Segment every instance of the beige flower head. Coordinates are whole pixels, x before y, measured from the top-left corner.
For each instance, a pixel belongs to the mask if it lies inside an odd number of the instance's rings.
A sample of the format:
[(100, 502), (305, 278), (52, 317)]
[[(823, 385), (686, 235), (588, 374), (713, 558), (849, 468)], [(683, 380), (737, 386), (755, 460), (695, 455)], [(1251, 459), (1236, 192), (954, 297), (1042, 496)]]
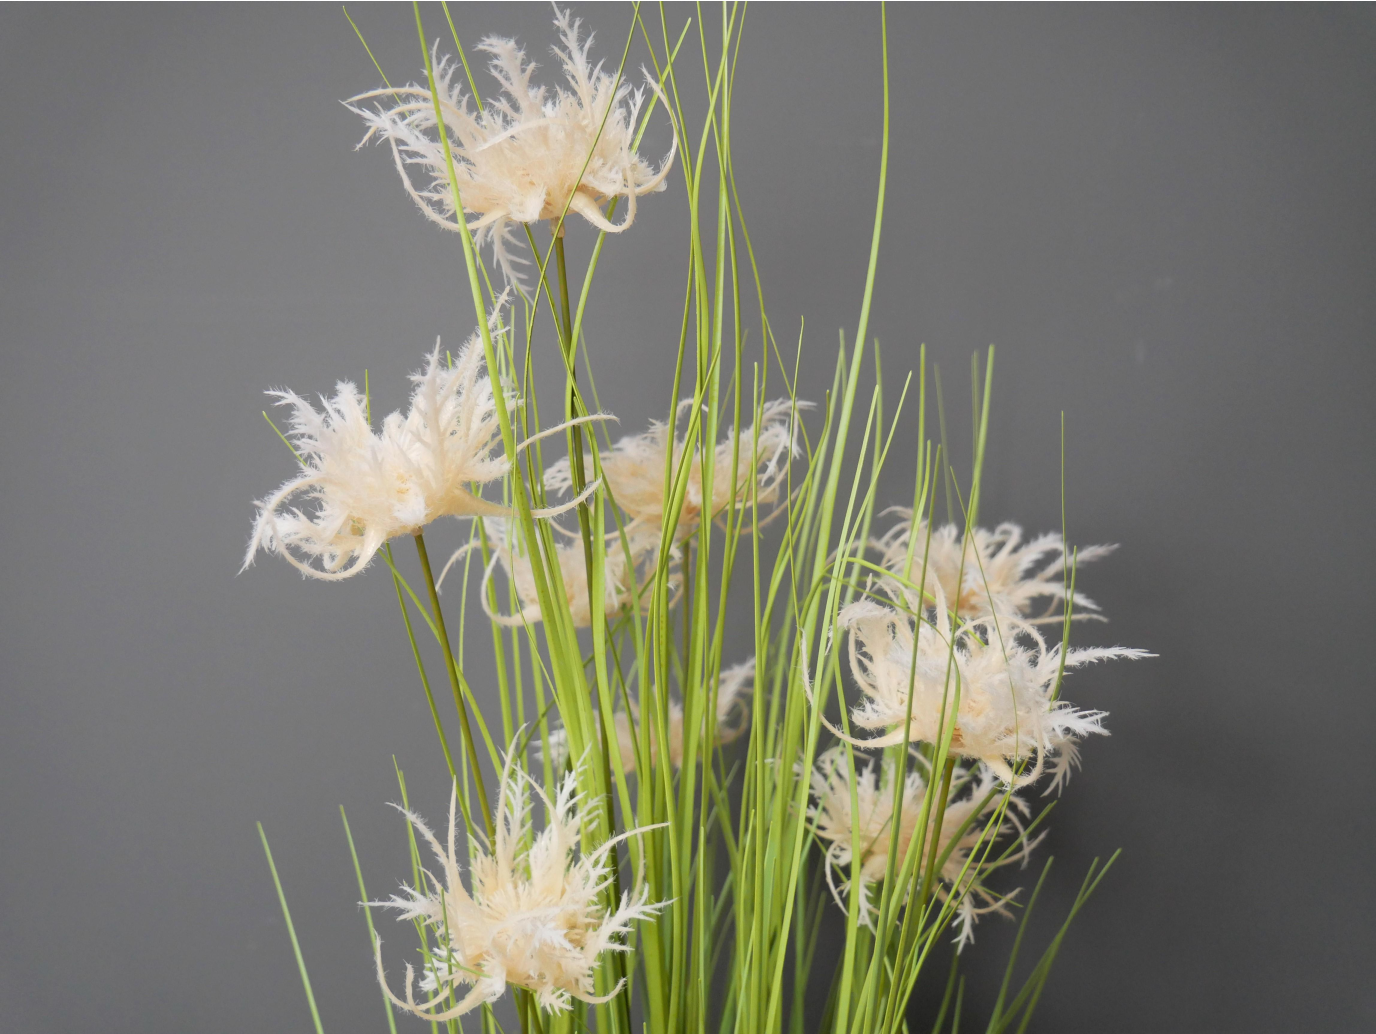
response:
[[(555, 22), (564, 46), (553, 48), (568, 82), (550, 91), (531, 82), (536, 66), (512, 40), (489, 36), (477, 47), (492, 57), (489, 69), (504, 92), (475, 111), (458, 80), (466, 78), (453, 58), (436, 59), (435, 76), (444, 133), (448, 136), (458, 191), (465, 212), (477, 217), (467, 224), (480, 243), (491, 241), (497, 262), (511, 282), (519, 280), (513, 266), (527, 261), (511, 254), (513, 224), (559, 219), (566, 207), (605, 232), (621, 232), (635, 220), (638, 196), (663, 190), (678, 140), (656, 170), (633, 149), (645, 93), (590, 62), (591, 37), (580, 41), (580, 22), (556, 10)], [(405, 187), (427, 217), (448, 229), (458, 230), (454, 194), (431, 90), (412, 84), (399, 90), (381, 89), (353, 97), (349, 105), (370, 126), (362, 143), (376, 137), (389, 143)], [(620, 224), (611, 222), (599, 207), (606, 200), (619, 197), (627, 200)], [(648, 89), (663, 99), (662, 91), (647, 72)], [(357, 106), (370, 99), (380, 102), (376, 110)]]
[[(716, 703), (715, 742), (721, 746), (735, 741), (748, 728), (750, 713), (750, 695), (753, 689), (756, 660), (751, 659), (721, 671)], [(627, 775), (637, 768), (636, 735), (647, 745), (652, 760), (658, 757), (660, 737), (652, 727), (641, 721), (637, 709), (631, 713), (621, 710), (614, 711), (614, 726), (623, 769)], [(671, 699), (666, 714), (667, 737), (667, 756), (674, 770), (682, 768), (685, 747), (684, 738), (685, 717), (683, 703)], [(550, 753), (557, 767), (563, 765), (568, 755), (567, 731), (561, 728), (550, 731)], [(637, 728), (631, 728), (633, 719)]]
[[(512, 548), (513, 531), (506, 523), (493, 521), (486, 525), (492, 554), (484, 573), (480, 597), (484, 611), (491, 620), (508, 628), (542, 620), (536, 581), (529, 555)], [(564, 535), (566, 542), (555, 550), (569, 613), (576, 628), (586, 628), (592, 625), (586, 560), (581, 539), (556, 524), (552, 528)], [(643, 583), (633, 583), (625, 549), (617, 537), (610, 537), (606, 547), (603, 598), (604, 614), (610, 620), (630, 612), (635, 602), (637, 584), (643, 593)], [(487, 588), (499, 564), (515, 590), (521, 608), (514, 614), (504, 614), (493, 609), (488, 598)], [(630, 539), (632, 565), (657, 544), (642, 537)], [(441, 583), (455, 563), (481, 545), (476, 540), (455, 551), (440, 576)]]
[[(322, 399), (323, 413), (292, 391), (269, 392), (292, 410), (289, 440), (303, 466), (300, 472), (261, 502), (244, 561), (246, 569), (260, 548), (281, 555), (310, 578), (344, 580), (364, 569), (384, 542), (398, 535), (416, 533), (439, 517), (511, 516), (509, 508), (475, 495), (472, 488), (505, 478), (511, 466), (502, 449), (492, 384), (484, 368), (483, 346), (475, 332), (451, 363), (436, 344), (423, 370), (411, 377), (415, 384), (407, 414), (390, 413), (375, 434), (370, 427), (367, 398), (351, 382), (340, 382), (332, 399)], [(536, 518), (552, 517), (577, 505), (599, 486), (595, 482), (569, 504), (531, 511)], [(543, 431), (517, 446), (518, 453), (534, 440), (573, 424), (607, 418), (599, 413)], [(314, 501), (314, 512), (302, 513), (300, 502)]]
[[(1105, 712), (1080, 710), (1057, 696), (1061, 671), (1101, 660), (1150, 656), (1143, 651), (1119, 647), (1063, 649), (1059, 643), (1049, 647), (1032, 626), (1024, 626), (1018, 635), (1005, 628), (1001, 634), (992, 618), (964, 624), (954, 633), (939, 584), (933, 622), (916, 620), (901, 611), (864, 599), (841, 610), (837, 627), (849, 633), (850, 671), (867, 698), (851, 712), (854, 726), (881, 733), (873, 739), (852, 741), (867, 748), (894, 745), (906, 740), (937, 742), (941, 736), (944, 708), (959, 698), (950, 749), (955, 756), (983, 762), (1001, 779), (1016, 787), (1036, 782), (1049, 762), (1053, 775), (1052, 788), (1059, 788), (1078, 759), (1077, 740), (1089, 734), (1105, 734), (1102, 723)], [(913, 689), (909, 720), (909, 684)]]
[[(889, 854), (896, 836), (896, 865), (902, 866), (918, 830), (927, 786), (919, 757), (914, 757), (904, 781), (898, 822), (894, 822), (893, 759), (873, 760), (855, 774), (856, 809), (852, 808), (850, 767), (844, 748), (836, 746), (821, 754), (811, 775), (812, 803), (809, 814), (825, 852), (828, 882), (836, 903), (845, 909), (844, 895), (852, 869), (854, 836), (859, 838), (859, 888), (862, 922), (871, 923), (878, 910), (870, 891), (888, 875)], [(996, 866), (1019, 860), (1025, 862), (1038, 840), (1027, 841), (1022, 822), (1028, 811), (1024, 801), (1012, 795), (995, 828), (985, 828), (1003, 803), (994, 778), (985, 768), (962, 770), (954, 781), (938, 832), (936, 828), (936, 801), (932, 805), (924, 854), (913, 871), (921, 873), (934, 850), (938, 865), (936, 893), (943, 900), (953, 900), (960, 948), (973, 939), (973, 926), (978, 916), (993, 911), (1006, 914), (1005, 903), (1014, 895), (998, 896), (985, 889), (982, 878)], [(985, 861), (987, 847), (1009, 833), (1023, 841), (1019, 850), (997, 864)]]
[[(685, 541), (698, 527), (705, 516), (713, 520), (736, 506), (752, 506), (757, 497), (760, 508), (776, 506), (783, 498), (789, 462), (799, 455), (797, 410), (812, 408), (810, 403), (781, 399), (763, 405), (758, 428), (750, 427), (740, 433), (734, 484), (731, 475), (735, 448), (733, 432), (729, 431), (715, 449), (711, 499), (705, 498), (701, 457), (695, 453), (687, 470), (683, 504), (675, 530), (675, 542)], [(637, 529), (659, 529), (664, 521), (666, 464), (670, 447), (668, 426), (655, 420), (646, 433), (622, 438), (602, 460), (602, 473), (615, 501)], [(573, 486), (566, 458), (548, 468), (545, 479), (547, 489), (567, 492)], [(672, 442), (673, 471), (678, 471), (683, 464), (685, 444), (681, 435)], [(691, 411), (692, 400), (680, 402), (680, 413)]]
[[(457, 788), (451, 801), (447, 841), (443, 846), (419, 817), (407, 811), (407, 817), (431, 848), (442, 870), (442, 879), (426, 871), (422, 886), (377, 904), (397, 909), (401, 921), (417, 920), (428, 930), (430, 944), (419, 988), (425, 997), (417, 1001), (415, 969), (407, 963), (404, 1000), (391, 990), (382, 967), (380, 940), (377, 947), (378, 978), (390, 1000), (425, 1020), (444, 1022), (501, 997), (509, 983), (530, 990), (541, 1008), (556, 1012), (566, 1010), (572, 999), (595, 1003), (609, 1000), (622, 989), (620, 983), (607, 996), (594, 994), (594, 973), (603, 952), (628, 950), (623, 940), (637, 920), (651, 919), (663, 905), (647, 903), (647, 887), (625, 894), (613, 911), (601, 903), (612, 881), (613, 853), (617, 844), (639, 830), (612, 839), (590, 854), (579, 854), (579, 841), (586, 805), (578, 793), (575, 771), (563, 777), (553, 801), (515, 764), (514, 751), (507, 756), (502, 775), (495, 841), (485, 849), (476, 849), (467, 890), (461, 881), (457, 837)], [(531, 820), (531, 791), (544, 802), (548, 823), (536, 834)]]
[[(911, 510), (895, 507), (887, 512), (898, 514), (900, 522), (871, 544), (880, 552), (882, 566), (915, 585), (922, 578), (925, 553), (926, 565), (926, 592), (930, 595), (939, 584), (947, 602), (954, 601), (958, 616), (975, 619), (995, 616), (1001, 621), (1060, 622), (1056, 607), (1065, 597), (1067, 559), (1063, 537), (1058, 533), (1047, 533), (1024, 543), (1022, 528), (1007, 522), (994, 529), (974, 528), (969, 537), (961, 537), (961, 529), (951, 523), (931, 530), (929, 541), (927, 522), (920, 521), (913, 525)], [(1080, 592), (1074, 594), (1075, 617), (1101, 619), (1095, 602)], [(1077, 566), (1100, 558), (1112, 552), (1117, 546), (1103, 545), (1080, 550), (1074, 555)], [(1040, 599), (1048, 602), (1044, 612), (1033, 615), (1033, 604)], [(908, 563), (910, 543), (913, 555)]]
[[(484, 369), (482, 349), (475, 334), (450, 364), (442, 357), (438, 342), (422, 371), (412, 377), (416, 385), (407, 414), (390, 413), (375, 434), (369, 425), (366, 397), (352, 383), (341, 382), (321, 412), (291, 390), (270, 392), (292, 410), (290, 440), (301, 461), (302, 470), (261, 503), (244, 563), (247, 568), (259, 548), (281, 555), (309, 577), (343, 580), (364, 569), (384, 542), (398, 535), (416, 532), (438, 517), (505, 514), (505, 508), (474, 495), (470, 486), (498, 481), (508, 473), (509, 463), (502, 453), (491, 382)], [(314, 501), (314, 512), (304, 513), (293, 500)]]

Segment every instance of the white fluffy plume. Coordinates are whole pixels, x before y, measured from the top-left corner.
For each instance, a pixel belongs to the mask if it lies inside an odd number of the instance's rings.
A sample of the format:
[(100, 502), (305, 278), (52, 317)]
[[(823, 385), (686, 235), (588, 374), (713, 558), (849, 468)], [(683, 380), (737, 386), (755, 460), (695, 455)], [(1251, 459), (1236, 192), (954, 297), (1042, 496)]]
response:
[[(754, 688), (755, 661), (753, 657), (721, 671), (717, 691), (714, 728), (716, 745), (733, 743), (748, 728), (750, 717), (750, 696)], [(637, 737), (648, 751), (652, 762), (659, 757), (661, 736), (650, 724), (642, 720), (638, 709), (633, 707), (632, 712), (618, 709), (613, 713), (614, 725), (623, 771), (630, 775), (637, 767)], [(671, 699), (666, 710), (664, 739), (668, 761), (675, 771), (682, 767), (685, 753), (685, 711), (682, 701)], [(549, 741), (551, 756), (557, 766), (564, 764), (568, 754), (567, 730), (558, 728), (551, 731)], [(699, 760), (712, 748), (703, 741)]]
[[(442, 845), (419, 816), (406, 811), (407, 817), (432, 850), (442, 871), (442, 879), (426, 871), (426, 883), (378, 904), (398, 910), (400, 921), (420, 920), (433, 940), (420, 982), (407, 963), (404, 999), (392, 991), (383, 970), (380, 940), (377, 946), (377, 972), (384, 991), (395, 1004), (429, 1021), (445, 1022), (502, 996), (509, 983), (532, 991), (541, 1009), (565, 1011), (573, 998), (587, 1002), (607, 1001), (621, 990), (622, 983), (602, 997), (594, 994), (594, 973), (603, 952), (628, 950), (623, 940), (636, 921), (652, 918), (662, 905), (648, 903), (648, 888), (627, 892), (613, 910), (600, 903), (612, 882), (612, 855), (618, 843), (640, 830), (617, 836), (587, 855), (578, 851), (585, 806), (578, 792), (576, 771), (564, 776), (553, 801), (516, 764), (511, 751), (502, 772), (496, 837), (486, 850), (476, 849), (468, 889), (461, 880), (457, 836), (457, 787), (451, 800), (447, 840)], [(531, 819), (531, 793), (542, 800), (548, 817), (545, 827), (536, 834)], [(426, 997), (417, 1000), (417, 984)]]
[[(487, 523), (491, 556), (484, 571), (479, 597), (485, 614), (496, 623), (510, 628), (543, 620), (531, 557), (522, 549), (512, 547), (517, 535), (507, 521)], [(637, 586), (642, 594), (641, 605), (649, 601), (644, 598), (645, 582), (632, 582), (633, 567), (657, 544), (644, 536), (632, 536), (629, 541), (630, 561), (618, 536), (608, 536), (603, 573), (603, 613), (610, 620), (629, 612), (637, 601)], [(565, 537), (565, 544), (556, 547), (555, 554), (570, 618), (575, 628), (589, 628), (592, 623), (587, 563), (581, 539), (552, 522), (551, 527)], [(502, 568), (515, 591), (520, 608), (514, 613), (506, 614), (493, 609), (488, 597), (488, 587), (498, 565)], [(441, 583), (456, 563), (481, 545), (475, 540), (456, 551), (446, 564), (440, 578)]]
[(940, 585), (930, 619), (919, 620), (895, 608), (864, 599), (841, 610), (837, 627), (849, 633), (850, 671), (867, 698), (852, 711), (851, 720), (856, 727), (881, 733), (873, 739), (852, 741), (868, 748), (905, 742), (937, 742), (941, 738), (943, 716), (958, 698), (950, 749), (953, 755), (982, 762), (1004, 781), (1017, 787), (1036, 781), (1050, 762), (1057, 788), (1077, 759), (1076, 740), (1090, 734), (1103, 734), (1103, 712), (1080, 710), (1057, 696), (1061, 671), (1101, 660), (1149, 656), (1144, 651), (1120, 647), (1071, 649), (1048, 645), (1031, 624), (1001, 629), (991, 617), (953, 626)]
[[(782, 500), (790, 461), (798, 456), (798, 411), (812, 407), (809, 402), (781, 399), (764, 404), (757, 424), (740, 432), (734, 484), (732, 480), (732, 460), (737, 447), (731, 430), (715, 446), (710, 499), (705, 491), (701, 457), (696, 451), (688, 460), (683, 502), (675, 530), (675, 541), (681, 542), (695, 531), (703, 519), (712, 520), (733, 507), (753, 505), (757, 498), (760, 508), (775, 506)], [(647, 432), (622, 438), (602, 459), (602, 474), (618, 507), (630, 518), (634, 529), (659, 531), (666, 515), (665, 469), (671, 454), (674, 474), (684, 465), (685, 438), (680, 434), (670, 443), (667, 424), (654, 420)], [(566, 458), (546, 469), (545, 483), (548, 489), (568, 492), (573, 487), (568, 462)], [(692, 399), (680, 402), (680, 425), (685, 412), (691, 412)]]
[[(281, 555), (308, 576), (340, 580), (363, 570), (383, 543), (397, 535), (416, 532), (441, 515), (467, 516), (505, 513), (503, 507), (474, 495), (469, 486), (504, 478), (510, 465), (502, 454), (492, 389), (475, 336), (460, 351), (453, 366), (442, 360), (439, 342), (417, 375), (408, 413), (390, 413), (375, 434), (368, 423), (367, 400), (353, 383), (341, 381), (331, 399), (322, 399), (323, 412), (292, 391), (269, 392), (292, 411), (289, 438), (303, 464), (302, 470), (261, 503), (244, 563), (247, 567), (259, 548)], [(313, 501), (314, 512), (303, 514), (293, 500)]]
[[(484, 368), (482, 347), (475, 333), (450, 364), (443, 359), (438, 341), (422, 370), (412, 376), (415, 386), (407, 413), (390, 413), (375, 434), (369, 423), (366, 397), (351, 382), (340, 382), (332, 399), (322, 399), (323, 412), (292, 391), (269, 392), (292, 411), (289, 438), (303, 469), (261, 502), (243, 565), (247, 568), (260, 548), (282, 556), (308, 576), (328, 580), (346, 579), (364, 569), (384, 542), (400, 534), (414, 534), (439, 517), (508, 516), (508, 508), (473, 494), (472, 487), (505, 478), (511, 464), (502, 451), (492, 384)], [(533, 511), (536, 517), (549, 517), (570, 508), (565, 506)], [(309, 514), (299, 507), (314, 503)]]
[[(872, 924), (876, 908), (870, 889), (886, 878), (891, 847), (900, 870), (919, 830), (927, 785), (919, 758), (914, 757), (904, 780), (896, 822), (894, 810), (894, 764), (891, 758), (872, 761), (855, 773), (854, 790), (858, 810), (852, 808), (851, 770), (843, 747), (834, 747), (820, 755), (811, 776), (812, 804), (809, 814), (824, 849), (829, 887), (838, 905), (846, 907), (843, 897), (852, 869), (854, 843), (859, 842), (859, 886), (862, 922)], [(973, 940), (973, 926), (978, 916), (992, 911), (1007, 914), (1005, 904), (1013, 895), (998, 896), (985, 887), (982, 878), (999, 865), (1028, 858), (1037, 841), (1026, 839), (1022, 820), (1027, 814), (1026, 804), (1014, 794), (1000, 811), (1003, 799), (988, 769), (961, 770), (953, 785), (938, 829), (936, 818), (937, 801), (933, 800), (922, 854), (913, 871), (920, 874), (933, 854), (940, 860), (934, 891), (940, 899), (953, 901), (960, 947)], [(1021, 842), (1018, 849), (999, 863), (986, 862), (988, 846), (1009, 833)], [(997, 824), (990, 828), (987, 823), (997, 815)]]
[[(926, 566), (925, 592), (930, 596), (938, 584), (947, 600), (961, 617), (978, 619), (993, 616), (1002, 622), (1012, 620), (1051, 622), (1062, 620), (1055, 607), (1066, 597), (1068, 556), (1060, 533), (1048, 533), (1024, 542), (1022, 527), (1006, 522), (994, 529), (974, 528), (967, 537), (953, 523), (932, 529), (922, 520), (913, 525), (911, 510), (895, 507), (886, 512), (900, 516), (900, 521), (871, 545), (879, 551), (882, 566), (915, 585), (923, 576), (924, 559)], [(1079, 550), (1073, 557), (1077, 566), (1110, 554), (1116, 546), (1102, 545)], [(1078, 617), (1100, 618), (1095, 602), (1077, 590), (1073, 604)], [(1040, 599), (1049, 602), (1043, 614), (1032, 614), (1033, 604)]]
[[(568, 82), (551, 90), (532, 82), (535, 67), (513, 40), (492, 36), (477, 47), (492, 57), (489, 68), (504, 92), (475, 111), (460, 83), (462, 68), (454, 59), (435, 56), (435, 76), (443, 133), (447, 134), (459, 196), (479, 242), (491, 241), (498, 264), (511, 282), (519, 280), (513, 265), (526, 262), (511, 253), (513, 224), (558, 219), (567, 207), (601, 230), (615, 233), (626, 229), (635, 220), (638, 196), (663, 190), (678, 140), (656, 170), (634, 151), (634, 137), (647, 94), (590, 62), (591, 37), (580, 41), (580, 22), (557, 10), (555, 21), (563, 46), (553, 48)], [(427, 217), (447, 229), (458, 230), (455, 200), (433, 96), (428, 88), (412, 85), (397, 90), (381, 89), (354, 97), (348, 104), (369, 126), (363, 142), (376, 138), (389, 142), (405, 187)], [(599, 205), (617, 196), (627, 201), (619, 223), (610, 222)], [(648, 89), (663, 97), (657, 83), (646, 74)], [(363, 101), (379, 101), (377, 108), (360, 107)]]

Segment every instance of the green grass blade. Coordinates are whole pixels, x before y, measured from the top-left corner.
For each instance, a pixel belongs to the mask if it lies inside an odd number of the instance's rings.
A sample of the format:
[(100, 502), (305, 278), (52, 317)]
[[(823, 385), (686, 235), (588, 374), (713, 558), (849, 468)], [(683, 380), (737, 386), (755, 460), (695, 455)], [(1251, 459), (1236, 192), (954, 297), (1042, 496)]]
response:
[(262, 824), (258, 821), (257, 827), (274, 883), (308, 1003), (316, 1034), (323, 1034), (323, 1028), (299, 942), (294, 927), (285, 895)]
[(953, 994), (955, 990), (958, 973), (959, 954), (953, 953), (951, 968), (940, 1007), (932, 1028), (932, 1034), (941, 1034), (941, 1029), (947, 1013), (950, 1007)]
[(1054, 858), (1048, 858), (1026, 906), (1006, 965), (998, 996), (995, 1002), (989, 1025), (990, 1033), (1003, 1029), (1003, 1008), (1019, 952), (1038, 898), (1048, 874), (1051, 870)]
[[(360, 901), (368, 930), (370, 946), (376, 947), (377, 937), (368, 904), (368, 897), (359, 861), (344, 807), (340, 805), (340, 813), (350, 852), (360, 894)], [(396, 1034), (396, 1025), (392, 1005), (387, 995), (383, 993), (382, 998), (387, 1018), (390, 1034)]]

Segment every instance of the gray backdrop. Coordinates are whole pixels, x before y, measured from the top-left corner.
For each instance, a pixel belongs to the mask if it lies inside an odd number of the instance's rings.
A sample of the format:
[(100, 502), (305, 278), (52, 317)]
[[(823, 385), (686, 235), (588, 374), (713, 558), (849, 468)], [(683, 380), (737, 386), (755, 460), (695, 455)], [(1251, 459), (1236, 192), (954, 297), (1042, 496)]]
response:
[[(1376, 24), (1370, 7), (984, 7), (892, 9), (894, 153), (874, 323), (892, 372), (910, 366), (923, 340), (945, 373), (957, 441), (966, 439), (969, 353), (999, 346), (985, 518), (1059, 525), (1059, 413), (1066, 412), (1070, 529), (1076, 542), (1121, 541), (1121, 553), (1083, 575), (1114, 621), (1085, 638), (1154, 648), (1161, 658), (1074, 676), (1070, 698), (1109, 710), (1112, 739), (1093, 741), (1053, 823), (1051, 918), (1092, 858), (1122, 845), (1125, 858), (1072, 932), (1035, 1026), (1061, 1031), (1356, 1031), (1376, 1028), (1372, 805), (1364, 790), (1372, 732), (1372, 291), (1376, 260)], [(407, 768), (419, 807), (441, 812), (445, 779), (384, 568), (341, 586), (307, 583), (276, 559), (235, 577), (257, 499), (290, 473), (292, 463), (259, 414), (268, 385), (317, 392), (369, 368), (378, 408), (393, 409), (436, 333), (455, 343), (472, 330), (457, 241), (421, 220), (382, 151), (352, 152), (361, 127), (338, 102), (377, 78), (337, 7), (6, 7), (0, 11), (0, 82), (8, 120), (0, 197), (4, 526), (15, 532), (4, 567), (0, 787), (0, 1028), (12, 1032), (305, 1031), (309, 1022), (253, 822), (271, 835), (330, 1032), (383, 1028), (337, 806), (348, 806), (373, 892), (386, 893), (406, 872), (391, 755)], [(878, 8), (769, 5), (751, 11), (736, 101), (737, 161), (774, 320), (787, 340), (805, 317), (806, 391), (819, 396), (839, 329), (856, 323), (878, 160)], [(628, 234), (609, 242), (588, 327), (603, 400), (632, 428), (666, 409), (682, 293), (683, 185), (677, 173)], [(405, 81), (420, 68), (410, 11), (401, 6), (353, 10), (388, 72)], [(457, 7), (462, 33), (517, 33), (547, 66), (548, 9)], [(979, 925), (973, 991), (983, 1000), (1010, 931), (996, 918)], [(602, 56), (618, 57), (628, 10), (588, 7)], [(910, 490), (900, 469), (885, 490), (899, 500)], [(485, 682), (480, 634), (470, 674)], [(576, 262), (592, 236), (571, 230)]]

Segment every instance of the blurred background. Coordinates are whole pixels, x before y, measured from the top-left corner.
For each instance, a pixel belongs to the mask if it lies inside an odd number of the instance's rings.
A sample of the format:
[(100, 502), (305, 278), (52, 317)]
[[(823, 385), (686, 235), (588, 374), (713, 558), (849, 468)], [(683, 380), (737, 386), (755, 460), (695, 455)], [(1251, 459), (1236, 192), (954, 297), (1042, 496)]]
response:
[[(1125, 853), (1069, 935), (1033, 1028), (1069, 1032), (1369, 1031), (1376, 1028), (1376, 885), (1369, 877), (1376, 819), (1362, 788), (1376, 719), (1372, 648), (1376, 233), (1376, 17), (1371, 6), (912, 7), (890, 8), (894, 150), (873, 321), (894, 394), (923, 341), (942, 371), (957, 463), (967, 463), (969, 355), (998, 346), (983, 518), (1059, 528), (1061, 412), (1071, 540), (1124, 544), (1080, 579), (1113, 620), (1081, 639), (1151, 648), (1160, 658), (1075, 674), (1067, 696), (1111, 715), (1053, 817), (1045, 921), (1058, 918), (1093, 857)], [(384, 567), (339, 586), (310, 582), (270, 557), (236, 578), (257, 499), (292, 473), (292, 459), (260, 416), (267, 386), (318, 394), (368, 369), (376, 409), (403, 406), (411, 372), (438, 335), (457, 345), (473, 328), (458, 241), (420, 217), (383, 150), (353, 151), (363, 129), (338, 100), (378, 85), (377, 74), (340, 10), (330, 6), (0, 7), (0, 89), (11, 124), (0, 169), (1, 523), (17, 532), (3, 568), (0, 682), (0, 1027), (11, 1032), (307, 1031), (310, 1023), (254, 822), (267, 827), (329, 1032), (385, 1030), (338, 805), (347, 806), (371, 893), (385, 895), (408, 873), (392, 756), (423, 813), (442, 813), (448, 782)], [(735, 162), (774, 328), (787, 344), (803, 330), (803, 395), (821, 399), (841, 329), (854, 336), (871, 227), (881, 129), (878, 7), (779, 4), (750, 9), (735, 96)], [(667, 411), (683, 295), (685, 200), (677, 171), (625, 234), (607, 241), (586, 329), (601, 398), (629, 432)], [(464, 39), (515, 34), (552, 75), (547, 7), (462, 4), (451, 8)], [(412, 13), (402, 5), (349, 8), (393, 82), (422, 73)], [(1013, 927), (993, 917), (979, 924), (970, 972), (973, 1021), (988, 1007)], [(615, 64), (630, 26), (629, 7), (579, 4), (602, 57)], [(885, 496), (908, 500), (914, 419)], [(488, 679), (481, 626), (471, 623), (470, 682)], [(594, 234), (576, 219), (569, 234), (577, 270)], [(700, 56), (690, 52), (683, 81), (701, 98)], [(431, 534), (436, 553), (461, 540), (454, 523)], [(669, 135), (658, 119), (644, 152), (662, 155)], [(443, 12), (423, 7), (429, 35), (441, 35)], [(673, 33), (695, 11), (669, 6)]]

